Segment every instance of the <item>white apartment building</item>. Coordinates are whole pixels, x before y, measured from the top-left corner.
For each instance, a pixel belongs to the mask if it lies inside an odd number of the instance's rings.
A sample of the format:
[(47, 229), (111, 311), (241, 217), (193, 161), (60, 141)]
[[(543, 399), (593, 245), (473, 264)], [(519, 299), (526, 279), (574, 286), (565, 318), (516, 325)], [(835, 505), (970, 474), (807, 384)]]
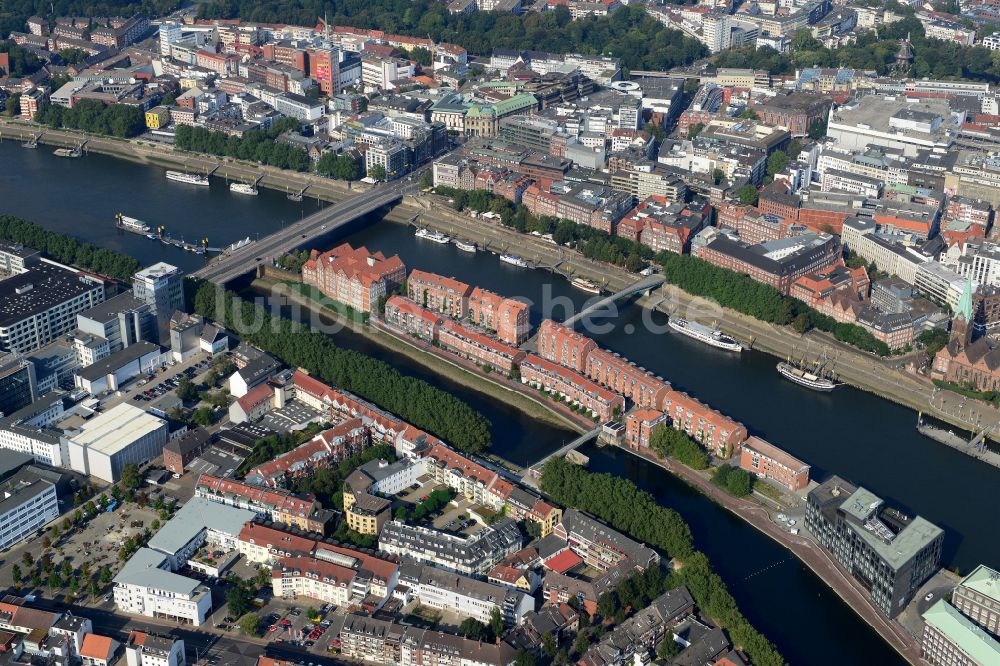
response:
[(382, 167), (385, 171), (387, 180), (391, 180), (400, 176), (406, 171), (407, 164), (406, 155), (406, 146), (397, 139), (385, 139), (369, 146), (365, 153), (365, 159), (366, 173), (370, 174), (373, 167), (377, 165)]
[(408, 61), (393, 58), (365, 57), (361, 64), (361, 80), (367, 86), (383, 89), (389, 88), (392, 82), (399, 79), (410, 78), (414, 75), (413, 65)]
[(310, 557), (290, 557), (282, 560), (272, 573), (272, 591), (275, 598), (292, 599), (303, 597), (338, 606), (347, 606), (355, 593), (355, 571), (348, 567)]
[(498, 609), (507, 624), (520, 624), (525, 614), (534, 610), (534, 599), (525, 593), (490, 583), (443, 571), (430, 566), (403, 563), (399, 581), (408, 587), (415, 596), (419, 598), (421, 604), (436, 609), (445, 609), (465, 617), (470, 617), (488, 625), (493, 612)]
[(963, 277), (969, 278), (981, 285), (1000, 285), (1000, 245), (980, 238), (967, 241), (960, 256), (951, 256), (951, 251), (942, 257), (941, 263)]
[(75, 328), (77, 313), (90, 308), (104, 300), (104, 284), (98, 280), (49, 263), (42, 263), (32, 268), (0, 282), (0, 349), (18, 353), (24, 353), (36, 350), (50, 343)]
[(868, 150), (861, 152), (849, 151), (834, 147), (824, 146), (817, 160), (816, 168), (821, 174), (833, 170), (867, 177), (883, 182), (886, 186), (899, 185), (906, 185), (908, 181), (908, 174), (906, 164), (888, 151)]
[(132, 631), (125, 646), (126, 666), (187, 666), (184, 640), (147, 633), (140, 631)]
[(850, 250), (863, 258), (870, 263), (874, 262), (879, 269), (891, 275), (895, 275), (909, 284), (915, 284), (917, 274), (920, 267), (929, 262), (928, 258), (914, 249), (887, 241), (876, 234), (877, 225), (869, 219), (849, 218), (844, 222), (841, 239), (843, 244)]
[(5, 550), (31, 536), (39, 529), (59, 516), (58, 500), (55, 485), (48, 481), (35, 478), (31, 479), (15, 476), (0, 487), (5, 496), (0, 502), (0, 550)]
[(120, 612), (161, 619), (200, 627), (211, 610), (211, 591), (196, 580), (169, 571), (168, 556), (146, 547), (139, 549), (114, 578), (114, 602)]
[[(934, 261), (927, 261), (919, 266), (913, 283), (916, 288), (931, 299), (948, 305), (952, 311), (956, 311), (968, 278), (953, 271)], [(974, 294), (979, 285), (973, 281), (971, 290)]]

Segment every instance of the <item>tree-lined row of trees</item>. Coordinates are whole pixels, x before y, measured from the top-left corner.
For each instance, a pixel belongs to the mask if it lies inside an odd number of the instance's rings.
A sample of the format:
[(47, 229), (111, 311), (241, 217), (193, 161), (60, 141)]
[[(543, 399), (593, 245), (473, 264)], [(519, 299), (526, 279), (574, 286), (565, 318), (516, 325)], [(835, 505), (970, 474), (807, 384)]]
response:
[(754, 664), (761, 666), (782, 666), (786, 663), (773, 644), (753, 627), (742, 614), (724, 582), (713, 570), (707, 556), (694, 548), (689, 527), (675, 511), (662, 506), (648, 493), (641, 490), (631, 481), (606, 474), (592, 473), (557, 456), (542, 468), (541, 490), (558, 503), (589, 512), (613, 527), (664, 552), (667, 556), (679, 559), (682, 565), (675, 575), (688, 587), (700, 609), (728, 631), (734, 643), (742, 646)]
[(814, 310), (798, 299), (783, 295), (772, 286), (758, 282), (748, 275), (718, 267), (691, 255), (680, 255), (664, 252), (657, 257), (667, 281), (690, 294), (710, 298), (722, 305), (765, 322), (792, 326), (801, 334), (813, 328), (833, 334), (836, 339), (866, 351), (882, 356), (891, 354), (888, 346), (874, 337), (869, 331), (855, 324), (839, 323), (835, 320)]
[(140, 269), (140, 263), (128, 255), (80, 241), (69, 236), (48, 230), (39, 225), (17, 217), (6, 215), (0, 217), (0, 239), (36, 249), (58, 262), (71, 265), (121, 281), (131, 282), (133, 274)]
[(695, 470), (707, 469), (709, 462), (708, 456), (703, 448), (683, 431), (661, 424), (654, 429), (650, 436), (650, 448), (663, 458), (670, 457)]
[(445, 4), (432, 0), (263, 0), (212, 0), (201, 5), (200, 16), (206, 18), (239, 18), (270, 23), (289, 23), (301, 25), (314, 25), (318, 16), (328, 15), (331, 23), (385, 31), (459, 44), (474, 54), (488, 55), (495, 48), (609, 55), (621, 58), (624, 66), (630, 69), (664, 70), (687, 64), (707, 54), (705, 47), (699, 42), (665, 26), (647, 14), (641, 6), (632, 5), (619, 8), (609, 16), (573, 20), (565, 5), (548, 12), (532, 12), (521, 16), (509, 13), (477, 12), (470, 14), (451, 14)]
[(535, 232), (551, 236), (556, 243), (577, 249), (587, 258), (614, 264), (635, 272), (641, 270), (654, 255), (651, 248), (622, 237), (614, 236), (596, 228), (551, 216), (536, 216), (522, 204), (515, 205), (505, 198), (485, 190), (461, 190), (439, 185), (434, 191), (453, 200), (452, 207), (458, 211), (469, 210), (494, 213), (500, 216), (501, 223), (522, 233)]
[(352, 350), (338, 347), (330, 336), (273, 314), (260, 304), (253, 304), (206, 283), (198, 288), (194, 298), (196, 311), (206, 317), (214, 319), (241, 335), (242, 339), (271, 353), (290, 366), (304, 368), (320, 380), (342, 388), (376, 404), (406, 421), (439, 437), (465, 452), (480, 452), (490, 445), (490, 424), (482, 415), (451, 394), (414, 377), (405, 376), (387, 363)]
[(200, 127), (181, 125), (176, 129), (175, 146), (179, 149), (257, 162), (284, 169), (299, 171), (309, 170), (310, 160), (304, 149), (275, 141), (282, 134), (288, 131), (297, 132), (301, 126), (298, 120), (291, 118), (283, 118), (273, 122), (269, 128), (249, 131), (238, 137)]
[(105, 104), (97, 100), (85, 99), (77, 102), (71, 109), (48, 102), (42, 102), (34, 119), (40, 123), (56, 129), (61, 128), (76, 129), (91, 133), (122, 138), (130, 138), (138, 135), (145, 131), (145, 115), (143, 109), (137, 105), (117, 104)]

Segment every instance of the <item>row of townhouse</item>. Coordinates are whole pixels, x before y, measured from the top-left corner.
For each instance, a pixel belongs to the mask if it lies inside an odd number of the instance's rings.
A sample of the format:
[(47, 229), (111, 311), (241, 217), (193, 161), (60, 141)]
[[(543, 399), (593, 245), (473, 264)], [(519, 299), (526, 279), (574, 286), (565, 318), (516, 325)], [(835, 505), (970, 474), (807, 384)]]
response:
[[(747, 437), (746, 427), (682, 392), (673, 389), (668, 382), (619, 355), (599, 348), (593, 340), (557, 322), (545, 319), (539, 329), (538, 344), (539, 356), (548, 361), (562, 365), (578, 375), (577, 381), (588, 379), (630, 400), (640, 409), (666, 413), (673, 428), (682, 429), (720, 457), (730, 457)], [(643, 435), (648, 446), (648, 435), (652, 426), (647, 423), (645, 435), (640, 432), (639, 425), (634, 426), (631, 435), (627, 429), (630, 446), (636, 446)]]
[(412, 302), (448, 318), (460, 321), (467, 321), (480, 328), (493, 332), (498, 339), (510, 345), (520, 345), (530, 336), (529, 307), (525, 302), (501, 296), (493, 292), (448, 277), (414, 269), (407, 279), (407, 296)]

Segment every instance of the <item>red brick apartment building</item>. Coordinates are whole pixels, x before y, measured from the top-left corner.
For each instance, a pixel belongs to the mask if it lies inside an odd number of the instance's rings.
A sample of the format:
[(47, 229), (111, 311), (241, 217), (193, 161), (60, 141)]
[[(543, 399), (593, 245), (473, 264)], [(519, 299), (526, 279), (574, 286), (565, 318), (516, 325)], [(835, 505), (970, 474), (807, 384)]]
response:
[(755, 437), (750, 437), (743, 444), (740, 454), (740, 467), (745, 470), (763, 479), (769, 479), (777, 482), (790, 491), (795, 492), (806, 488), (809, 483), (810, 466), (762, 439)]
[(502, 341), (515, 346), (522, 344), (530, 335), (529, 308), (527, 304), (513, 299), (505, 298), (495, 293), (476, 287), (471, 292), (468, 298), (468, 318), (475, 325), (496, 332), (496, 336)]
[(356, 249), (345, 243), (325, 253), (313, 250), (308, 261), (302, 267), (302, 283), (316, 287), (325, 295), (360, 312), (370, 312), (380, 299), (392, 289), (403, 283), (406, 268), (398, 256), (387, 258), (380, 252), (372, 254), (363, 246)]
[(594, 349), (586, 358), (586, 374), (592, 380), (621, 394), (630, 399), (639, 407), (660, 407), (670, 390), (670, 385), (665, 381), (617, 354), (604, 349)]
[(520, 373), (522, 382), (563, 396), (580, 405), (601, 421), (609, 421), (624, 409), (624, 397), (589, 380), (581, 374), (534, 354), (529, 354), (520, 363)]
[(587, 359), (589, 355), (597, 346), (595, 341), (569, 328), (550, 319), (545, 319), (540, 326), (538, 336), (538, 345), (539, 355), (543, 358), (579, 372), (584, 372), (587, 366)]
[(669, 425), (668, 417), (660, 411), (648, 408), (644, 409), (634, 410), (627, 415), (625, 423), (625, 441), (629, 448), (636, 450), (649, 449), (650, 445), (650, 438), (653, 431), (658, 425)]
[(436, 341), (443, 318), (439, 315), (414, 303), (405, 297), (395, 295), (387, 299), (384, 314), (385, 322), (390, 326), (428, 341)]
[(452, 278), (415, 269), (410, 272), (407, 282), (407, 296), (415, 303), (454, 319), (464, 319), (467, 313), (468, 299), (472, 289), (470, 285)]
[(747, 430), (742, 424), (726, 416), (686, 394), (675, 390), (670, 390), (661, 403), (663, 411), (668, 415), (674, 428), (685, 431), (688, 435), (703, 445), (719, 458), (729, 458), (739, 449), (741, 444), (747, 437)]
[(517, 348), (451, 320), (446, 320), (441, 324), (438, 335), (438, 340), (442, 347), (457, 354), (484, 366), (489, 366), (495, 370), (504, 374), (510, 374), (512, 370), (524, 357), (525, 353)]

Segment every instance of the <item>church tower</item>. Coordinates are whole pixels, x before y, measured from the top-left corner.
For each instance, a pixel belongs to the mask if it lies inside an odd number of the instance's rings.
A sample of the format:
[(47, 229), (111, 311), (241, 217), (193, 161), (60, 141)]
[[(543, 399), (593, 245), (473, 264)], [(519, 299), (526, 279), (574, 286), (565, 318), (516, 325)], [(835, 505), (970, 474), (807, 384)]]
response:
[(964, 349), (971, 342), (973, 310), (973, 305), (971, 279), (967, 279), (964, 286), (962, 295), (957, 305), (955, 317), (952, 322), (951, 340), (959, 349)]

